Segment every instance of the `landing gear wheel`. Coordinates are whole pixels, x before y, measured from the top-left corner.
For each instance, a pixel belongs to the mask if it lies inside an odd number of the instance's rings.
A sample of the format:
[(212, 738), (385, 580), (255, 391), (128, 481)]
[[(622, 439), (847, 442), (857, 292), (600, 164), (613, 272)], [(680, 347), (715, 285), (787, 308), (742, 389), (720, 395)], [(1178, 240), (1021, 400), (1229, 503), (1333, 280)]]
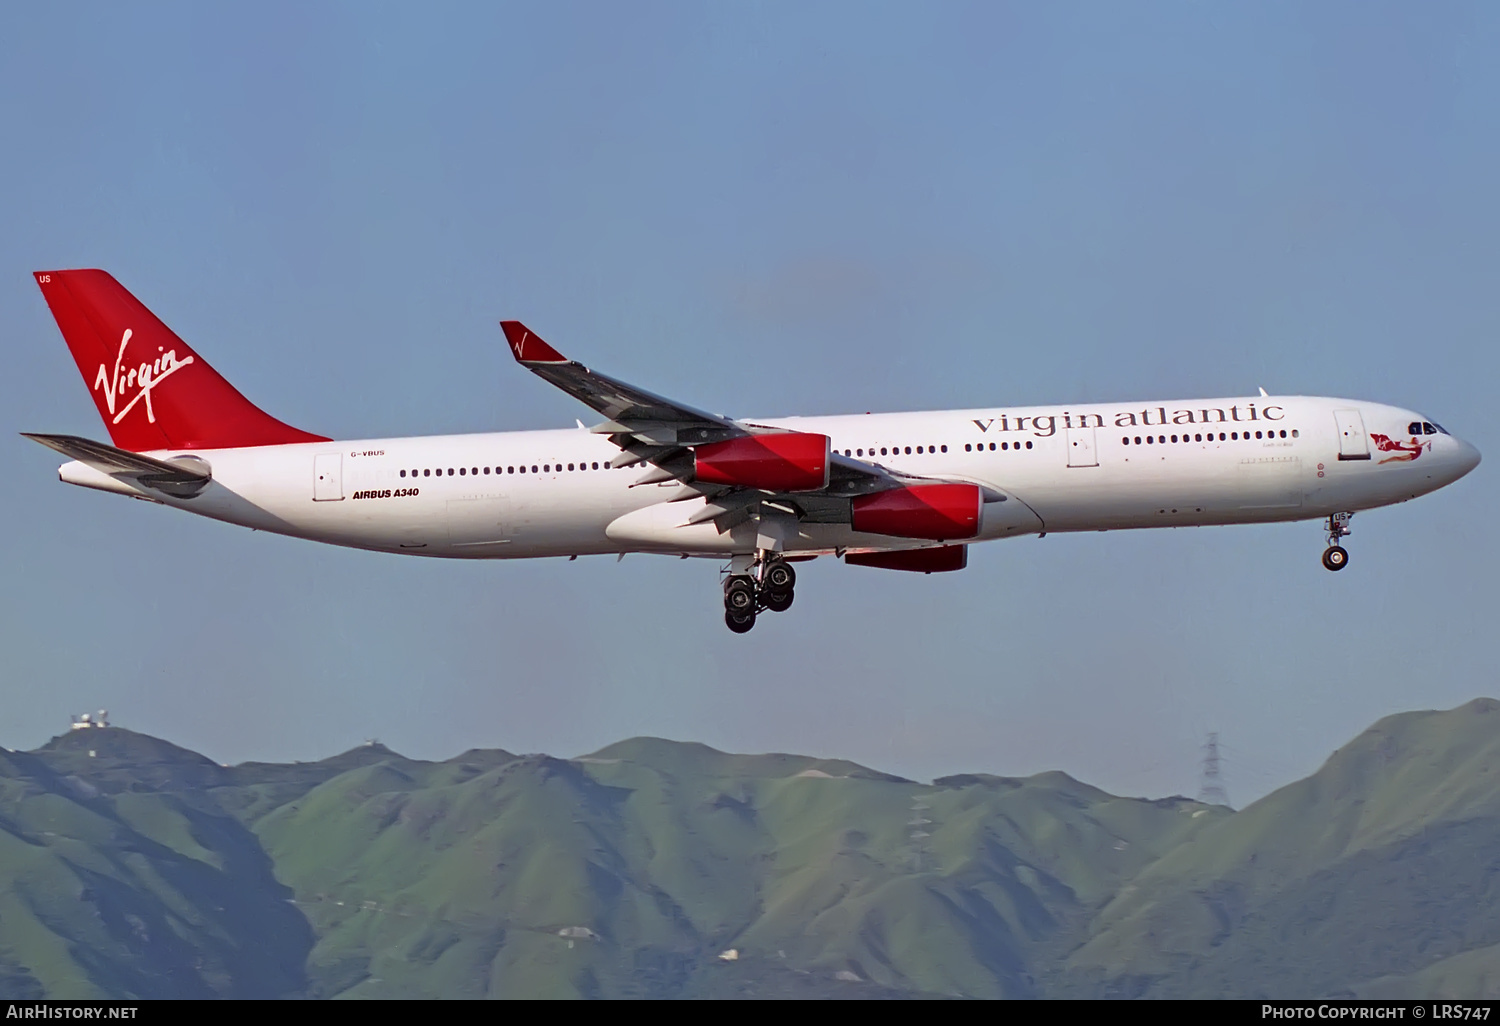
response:
[(738, 613), (726, 609), (725, 618), (726, 624), (731, 631), (738, 634), (748, 633), (755, 626), (756, 615), (753, 609), (747, 614)]
[(1348, 564), (1348, 552), (1339, 545), (1333, 545), (1326, 549), (1322, 557), (1322, 562), (1327, 570), (1336, 571), (1343, 569)]
[(724, 600), (726, 612), (732, 615), (742, 616), (749, 614), (752, 625), (757, 602), (754, 581), (748, 576), (737, 575), (728, 579), (725, 585), (725, 595)]
[(790, 608), (793, 603), (794, 597), (794, 591), (786, 591), (784, 592), (770, 592), (765, 595), (763, 601), (766, 608), (773, 612), (783, 612)]
[(778, 559), (767, 564), (762, 575), (762, 586), (768, 593), (789, 593), (795, 587), (796, 575), (791, 566)]

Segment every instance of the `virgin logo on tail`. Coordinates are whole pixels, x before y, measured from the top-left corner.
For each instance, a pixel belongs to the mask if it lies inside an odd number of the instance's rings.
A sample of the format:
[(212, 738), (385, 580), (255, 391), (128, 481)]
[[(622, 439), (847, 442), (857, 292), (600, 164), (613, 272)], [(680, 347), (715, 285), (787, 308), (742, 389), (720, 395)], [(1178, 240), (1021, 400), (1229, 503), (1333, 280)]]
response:
[[(122, 366), (126, 350), (133, 334), (132, 329), (126, 329), (123, 334), (112, 377), (107, 373), (105, 365), (100, 364), (94, 384), (94, 390), (104, 389), (107, 408), (112, 417), (111, 424), (118, 425), (134, 406), (143, 399), (149, 423), (156, 423), (150, 394), (166, 377), (195, 362), (195, 357), (191, 355), (178, 359), (175, 349), (163, 351), (163, 347), (158, 347), (159, 356), (149, 363), (143, 363), (122, 373)], [(116, 413), (117, 404), (131, 387), (137, 390)]]

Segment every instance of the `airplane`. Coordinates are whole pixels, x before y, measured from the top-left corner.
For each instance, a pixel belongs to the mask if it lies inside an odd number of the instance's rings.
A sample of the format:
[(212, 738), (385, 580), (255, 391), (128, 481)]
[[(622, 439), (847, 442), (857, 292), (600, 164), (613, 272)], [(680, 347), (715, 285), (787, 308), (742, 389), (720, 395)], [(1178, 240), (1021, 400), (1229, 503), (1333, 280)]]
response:
[(517, 320), (499, 322), (516, 362), (603, 416), (592, 428), (339, 441), (288, 426), (252, 404), (107, 272), (94, 268), (34, 273), (114, 444), (72, 435), (25, 434), (72, 460), (58, 470), (63, 482), (146, 500), (252, 529), (367, 550), (443, 558), (500, 559), (641, 553), (720, 559), (725, 622), (734, 633), (747, 633), (763, 611), (783, 612), (793, 604), (796, 562), (829, 555), (850, 565), (926, 573), (963, 570), (970, 545), (996, 539), (1070, 532), (1324, 520), (1326, 569), (1345, 568), (1350, 517), (1356, 512), (1407, 501), (1452, 483), (1479, 465), (1479, 451), (1422, 414), (1365, 400), (1271, 395), (1130, 403), (753, 419), (707, 413), (602, 374), (565, 357)]

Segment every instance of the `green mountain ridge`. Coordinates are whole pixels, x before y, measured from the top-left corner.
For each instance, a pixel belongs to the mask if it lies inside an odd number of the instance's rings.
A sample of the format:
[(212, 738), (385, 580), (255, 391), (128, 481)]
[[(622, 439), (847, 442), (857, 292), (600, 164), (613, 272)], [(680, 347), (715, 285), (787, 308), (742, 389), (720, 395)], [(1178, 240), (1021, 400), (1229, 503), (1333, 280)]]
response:
[(748, 997), (1325, 996), (1480, 997), (1500, 985), (1500, 701), (1480, 699), (1453, 710), (1388, 716), (1335, 752), (1320, 770), (1238, 812), (1189, 800), (1120, 798), (1055, 771), (1022, 778), (960, 773), (923, 784), (841, 760), (787, 754), (735, 755), (697, 744), (634, 737), (572, 760), (478, 748), (441, 762), (410, 760), (372, 742), (316, 763), (220, 765), (189, 750), (117, 727), (70, 731), (32, 752), (0, 752), (0, 997)]

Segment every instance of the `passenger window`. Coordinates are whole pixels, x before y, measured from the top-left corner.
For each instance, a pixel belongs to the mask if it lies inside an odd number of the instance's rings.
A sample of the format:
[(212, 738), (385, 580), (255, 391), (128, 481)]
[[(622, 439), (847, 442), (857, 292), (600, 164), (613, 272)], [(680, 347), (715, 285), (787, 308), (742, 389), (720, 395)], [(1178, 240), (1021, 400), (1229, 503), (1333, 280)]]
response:
[(906, 446), (904, 452), (905, 450), (905, 454), (910, 454), (912, 453), (912, 449), (910, 446)]
[(1178, 436), (1174, 434), (1174, 435), (1171, 436), (1171, 440), (1174, 444), (1178, 442)]
[(538, 473), (538, 468), (536, 465), (532, 465), (530, 469), (531, 473), (535, 474)]
[(574, 463), (569, 463), (566, 468), (570, 471), (574, 471), (575, 467)]
[(1204, 439), (1201, 433), (1198, 434), (1195, 434), (1195, 441), (1201, 442)]
[(972, 451), (972, 445), (966, 442), (965, 449), (966, 452)]
[(1256, 436), (1257, 440), (1262, 438), (1262, 434), (1261, 430), (1256, 432)]
[(403, 469), (399, 472), (399, 476), (404, 479), (407, 475), (407, 471)]
[(887, 447), (881, 447), (880, 453), (884, 456), (888, 454)]
[(423, 476), (430, 476), (431, 471), (429, 470), (431, 469), (425, 469), (427, 470), (423, 470)]
[(599, 465), (597, 462), (593, 462), (595, 463), (592, 463), (592, 468), (593, 470), (597, 470), (599, 469)]
[(1130, 445), (1130, 439), (1127, 435), (1127, 437), (1122, 437), (1122, 444), (1126, 445)]
[(948, 450), (948, 448), (945, 444), (940, 447), (941, 452), (945, 454)]
[(466, 472), (466, 468), (459, 468), (459, 476), (465, 476)]
[(990, 451), (995, 451), (997, 447), (996, 448), (996, 443), (991, 442), (988, 447)]
[(1299, 437), (1300, 433), (1298, 429), (1293, 429), (1291, 433), (1293, 438)]
[(856, 450), (858, 456), (863, 456), (863, 449), (861, 448)]
[(916, 450), (917, 454), (922, 454), (924, 450), (923, 451), (923, 446), (918, 445)]
[(1001, 442), (1001, 450), (1007, 450), (1010, 448), (1008, 442)]
[(1031, 449), (1033, 448), (1033, 444), (1030, 440), (1026, 442), (1026, 447), (1027, 449)]

